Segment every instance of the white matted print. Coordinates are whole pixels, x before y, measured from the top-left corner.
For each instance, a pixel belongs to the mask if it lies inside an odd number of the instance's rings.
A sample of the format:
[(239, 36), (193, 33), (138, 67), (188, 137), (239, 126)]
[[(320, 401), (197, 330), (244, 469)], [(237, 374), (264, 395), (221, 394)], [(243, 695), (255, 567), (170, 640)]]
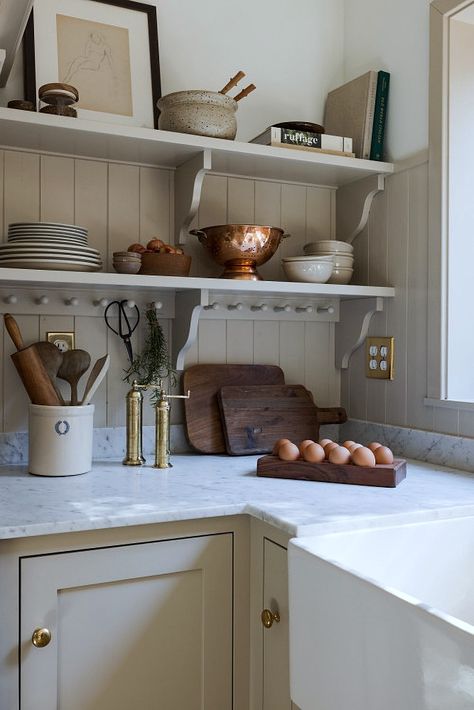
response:
[[(36, 84), (38, 88), (45, 83), (60, 81), (74, 86), (79, 90), (78, 117), (128, 125), (135, 125), (153, 128), (155, 124), (153, 81), (152, 72), (159, 72), (158, 51), (156, 46), (156, 66), (151, 66), (148, 13), (93, 0), (44, 0), (34, 6)], [(138, 2), (136, 7), (147, 7)]]

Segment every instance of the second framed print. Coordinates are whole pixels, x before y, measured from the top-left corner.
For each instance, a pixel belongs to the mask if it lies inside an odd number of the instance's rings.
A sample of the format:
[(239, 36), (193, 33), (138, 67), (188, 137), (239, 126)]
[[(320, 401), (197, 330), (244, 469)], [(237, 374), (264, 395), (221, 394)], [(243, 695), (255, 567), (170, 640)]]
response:
[(79, 91), (78, 117), (120, 124), (156, 128), (159, 114), (156, 103), (161, 94), (156, 5), (134, 2), (130, 0), (45, 0), (35, 4), (33, 11), (34, 35), (34, 68), (31, 63), (26, 67), (27, 81), (33, 72), (37, 88), (45, 83), (60, 82), (72, 85)]

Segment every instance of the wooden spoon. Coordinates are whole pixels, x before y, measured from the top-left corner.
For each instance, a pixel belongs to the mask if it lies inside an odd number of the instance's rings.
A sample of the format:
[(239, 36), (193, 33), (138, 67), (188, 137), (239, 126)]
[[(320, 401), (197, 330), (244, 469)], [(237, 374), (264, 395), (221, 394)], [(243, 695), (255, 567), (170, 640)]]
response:
[(57, 374), (57, 377), (69, 383), (71, 388), (71, 406), (78, 406), (77, 386), (80, 379), (88, 369), (91, 361), (90, 354), (83, 350), (75, 349), (63, 352), (63, 360), (60, 368)]
[(96, 361), (91, 371), (86, 385), (81, 403), (84, 406), (88, 405), (104, 378), (110, 365), (110, 356), (107, 354)]
[(66, 404), (59, 390), (55, 385), (55, 381), (63, 361), (63, 354), (53, 343), (46, 341), (41, 341), (34, 344), (46, 371), (53, 384), (55, 390), (62, 405)]

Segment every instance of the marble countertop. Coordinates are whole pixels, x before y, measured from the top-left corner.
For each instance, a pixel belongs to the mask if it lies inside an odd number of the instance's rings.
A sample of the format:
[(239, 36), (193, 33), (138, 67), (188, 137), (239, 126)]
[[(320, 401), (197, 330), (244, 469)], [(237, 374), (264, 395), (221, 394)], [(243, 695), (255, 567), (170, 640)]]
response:
[(146, 466), (138, 468), (124, 467), (118, 462), (96, 462), (91, 473), (73, 477), (49, 478), (29, 475), (23, 466), (0, 466), (0, 539), (213, 517), (246, 513), (265, 521), (294, 536), (431, 519), (474, 515), (474, 475), (428, 464), (409, 461), (407, 478), (395, 489), (386, 489), (315, 482), (262, 478), (255, 475), (257, 457), (238, 457), (185, 455), (173, 457), (173, 469), (159, 470)]

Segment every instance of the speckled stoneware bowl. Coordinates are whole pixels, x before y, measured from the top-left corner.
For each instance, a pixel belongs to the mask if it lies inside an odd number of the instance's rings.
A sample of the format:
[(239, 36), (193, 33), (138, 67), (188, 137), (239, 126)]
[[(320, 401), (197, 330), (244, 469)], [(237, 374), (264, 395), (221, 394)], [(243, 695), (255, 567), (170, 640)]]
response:
[(192, 90), (172, 93), (159, 99), (157, 105), (161, 112), (158, 123), (159, 129), (225, 139), (234, 140), (237, 130), (237, 125), (235, 113), (238, 106), (237, 102), (232, 98), (217, 92), (201, 90)]

